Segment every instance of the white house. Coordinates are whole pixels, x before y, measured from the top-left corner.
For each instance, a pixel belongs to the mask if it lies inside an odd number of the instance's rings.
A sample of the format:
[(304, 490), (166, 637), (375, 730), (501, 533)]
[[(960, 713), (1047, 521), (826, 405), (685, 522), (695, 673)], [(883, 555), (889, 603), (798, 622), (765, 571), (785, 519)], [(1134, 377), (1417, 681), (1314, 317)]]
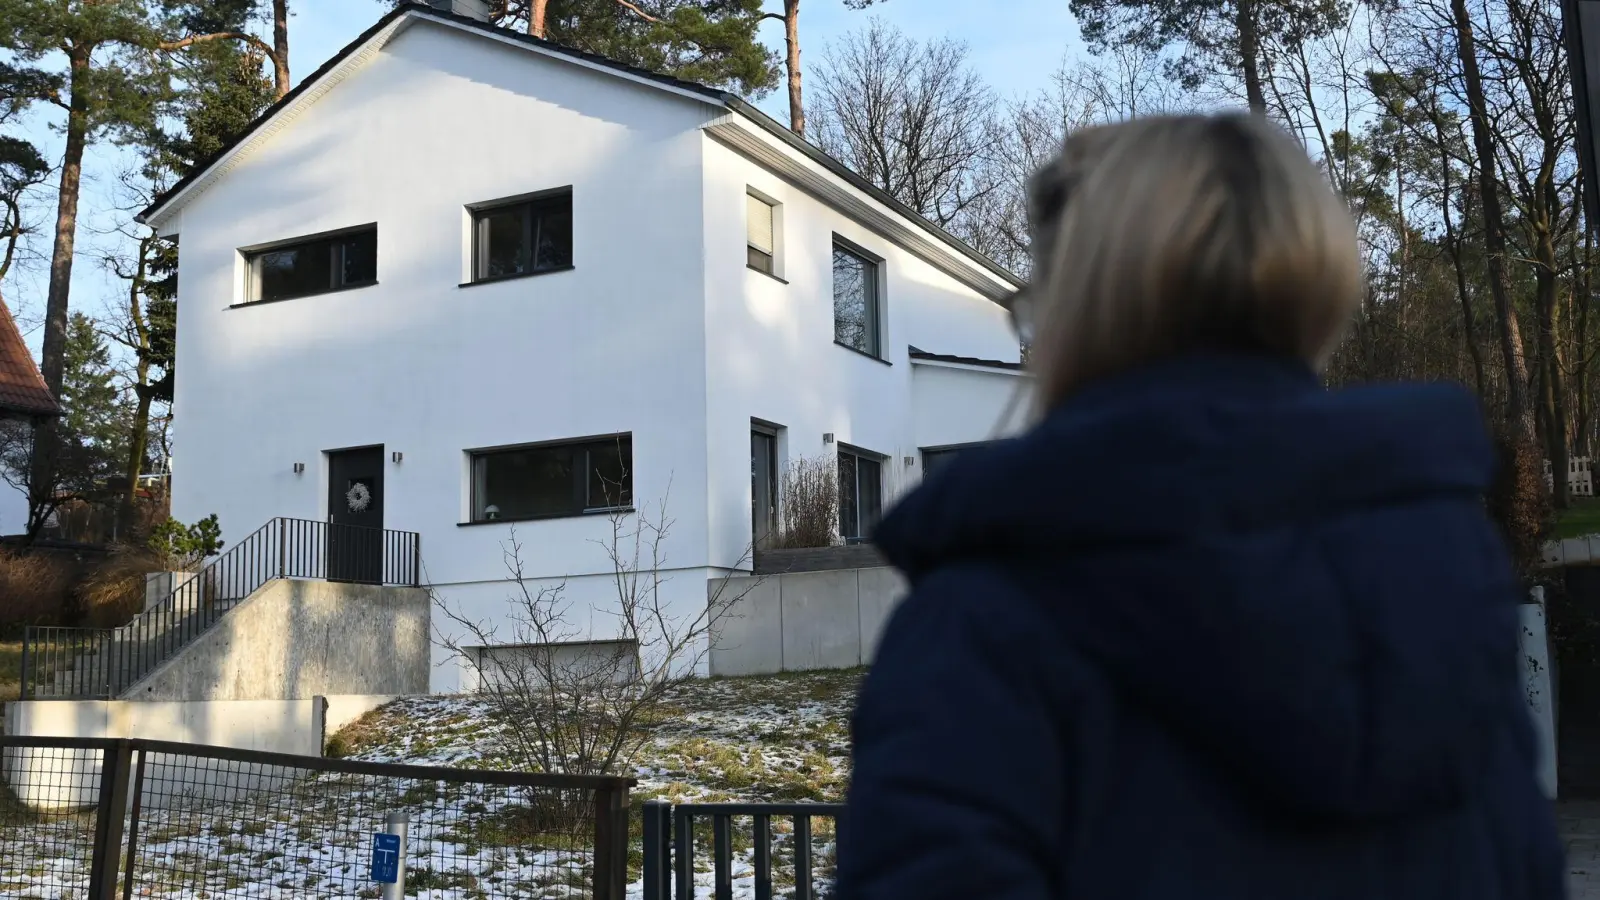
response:
[[(420, 533), (426, 580), (463, 613), (490, 621), (506, 611), (505, 545), (514, 526), (526, 575), (546, 585), (561, 581), (593, 639), (613, 628), (613, 568), (602, 547), (611, 507), (666, 508), (672, 520), (663, 567), (672, 604), (705, 605), (707, 581), (749, 566), (747, 548), (774, 527), (778, 473), (796, 457), (839, 458), (845, 483), (844, 536), (854, 537), (942, 451), (993, 438), (1021, 383), (1018, 344), (1002, 302), (1020, 285), (1015, 277), (865, 183), (735, 96), (609, 62), (465, 17), (413, 5), (388, 14), (264, 115), (237, 143), (146, 209), (142, 220), (180, 242), (177, 415), (184, 429), (173, 482), (173, 515), (188, 522), (215, 512), (234, 541), (276, 516), (370, 524)], [(437, 650), (433, 689), (458, 688), (460, 671)]]

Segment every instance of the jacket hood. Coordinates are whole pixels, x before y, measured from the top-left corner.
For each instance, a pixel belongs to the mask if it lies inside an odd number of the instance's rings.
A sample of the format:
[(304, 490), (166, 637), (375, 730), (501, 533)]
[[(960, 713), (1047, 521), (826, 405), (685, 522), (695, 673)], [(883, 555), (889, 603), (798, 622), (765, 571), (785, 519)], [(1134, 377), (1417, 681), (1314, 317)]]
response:
[(996, 602), (1041, 603), (1069, 646), (1103, 670), (1118, 690), (1258, 799), (1312, 816), (1346, 821), (1393, 816), (1459, 803), (1475, 786), (1505, 730), (1507, 703), (1516, 703), (1516, 580), (1480, 500), (1494, 473), (1494, 455), (1475, 397), (1445, 385), (1389, 386), (1330, 392), (1300, 363), (1261, 358), (1195, 356), (1097, 383), (1072, 398), (1026, 435), (962, 455), (909, 494), (882, 523), (875, 540), (913, 582), (940, 566), (986, 563), (1009, 582)]

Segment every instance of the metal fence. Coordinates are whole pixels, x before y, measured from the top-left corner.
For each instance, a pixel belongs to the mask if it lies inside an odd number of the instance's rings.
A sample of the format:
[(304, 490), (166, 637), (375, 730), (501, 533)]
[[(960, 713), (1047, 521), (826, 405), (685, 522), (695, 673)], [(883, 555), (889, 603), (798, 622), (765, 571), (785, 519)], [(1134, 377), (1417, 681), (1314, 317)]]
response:
[(280, 518), (262, 527), (195, 573), (177, 578), (169, 596), (142, 612), (127, 625), (112, 629), (29, 627), (25, 630), (22, 654), (23, 698), (114, 699), (216, 623), (226, 612), (272, 580), (286, 578), (413, 586), (420, 585), (420, 536), (416, 533)]
[(834, 852), (845, 809), (843, 805), (810, 803), (784, 804), (690, 804), (675, 806), (655, 801), (644, 803), (643, 836), (643, 900), (692, 900), (695, 896), (696, 855), (701, 849), (710, 852), (714, 900), (733, 900), (737, 880), (743, 897), (747, 892), (743, 883), (748, 880), (756, 900), (769, 900), (780, 895), (799, 900), (817, 900), (832, 895)]
[(623, 900), (626, 883), (629, 779), (566, 777), (381, 764), (148, 741), (0, 737), (0, 896), (112, 898), (378, 898), (381, 887), (370, 878), (373, 835), (384, 830), (386, 814), (400, 812), (409, 817), (404, 890), (409, 895), (442, 898), (581, 898)]

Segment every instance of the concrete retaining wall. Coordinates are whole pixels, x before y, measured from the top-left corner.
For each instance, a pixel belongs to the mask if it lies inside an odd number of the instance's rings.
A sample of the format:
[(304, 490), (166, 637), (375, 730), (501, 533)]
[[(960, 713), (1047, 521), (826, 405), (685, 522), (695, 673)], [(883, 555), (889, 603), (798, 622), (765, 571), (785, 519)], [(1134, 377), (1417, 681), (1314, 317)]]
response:
[(272, 581), (222, 617), (218, 623), (124, 694), (124, 699), (147, 701), (276, 700), (309, 698), (320, 695), (395, 695), (427, 693), (430, 671), (430, 599), (422, 589), (286, 580)]
[[(93, 701), (23, 701), (5, 705), (6, 735), (99, 738), (138, 738), (312, 756), (322, 755), (325, 699), (316, 697), (296, 700), (180, 702)], [(25, 749), (5, 753), (3, 772), (5, 783), (24, 805), (43, 810), (78, 809), (96, 804), (100, 787), (101, 750)], [(181, 771), (185, 761), (157, 754), (147, 768), (146, 777), (160, 783), (162, 789), (149, 791), (145, 800), (159, 806), (191, 788), (221, 791), (250, 790), (261, 773), (247, 771), (260, 768), (208, 762), (205, 778), (183, 788), (194, 777)]]
[[(888, 618), (907, 591), (904, 579), (891, 567), (853, 569), (732, 578), (723, 590), (724, 598), (748, 591), (719, 623), (710, 651), (711, 675), (734, 676), (774, 674), (780, 672), (852, 668), (869, 664)], [(715, 592), (720, 585), (713, 581), (708, 590)]]

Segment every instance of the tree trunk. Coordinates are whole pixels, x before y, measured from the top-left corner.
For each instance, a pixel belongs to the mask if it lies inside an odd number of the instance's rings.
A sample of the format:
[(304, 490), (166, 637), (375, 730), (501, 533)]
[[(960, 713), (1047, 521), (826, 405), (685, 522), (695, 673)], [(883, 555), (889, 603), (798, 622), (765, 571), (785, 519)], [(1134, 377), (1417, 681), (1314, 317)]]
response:
[(799, 30), (799, 14), (800, 0), (784, 0), (784, 17), (787, 53), (787, 85), (790, 105), (791, 129), (797, 136), (804, 137), (806, 123), (803, 102), (800, 35)]
[(91, 49), (75, 49), (69, 53), (70, 103), (67, 119), (63, 160), (59, 180), (58, 209), (48, 291), (41, 368), (46, 384), (54, 395), (59, 399), (64, 377), (64, 353), (67, 325), (83, 158), (85, 153), (89, 123), (88, 81)]
[[(51, 394), (60, 400), (64, 381), (64, 358), (82, 167), (88, 137), (89, 117), (88, 85), (93, 45), (68, 48), (70, 102), (67, 117), (63, 159), (59, 183), (57, 220), (52, 256), (42, 348), (41, 372)], [(54, 417), (39, 420), (33, 436), (34, 448), (30, 477), (30, 521), (29, 534), (36, 535), (43, 519), (35, 511), (50, 508), (56, 479), (54, 469), (60, 426)]]
[[(1581, 457), (1592, 457), (1590, 368), (1591, 354), (1584, 349), (1587, 340), (1592, 280), (1591, 268), (1592, 246), (1592, 230), (1585, 228), (1580, 263), (1575, 273), (1574, 298), (1576, 324), (1574, 330), (1579, 348), (1575, 375), (1576, 389), (1573, 432), (1575, 452)], [(1578, 196), (1581, 196), (1581, 183), (1578, 188)]]
[(543, 39), (546, 38), (546, 17), (548, 0), (530, 0), (529, 9), (528, 35)]
[(1486, 396), (1486, 375), (1481, 352), (1476, 340), (1473, 311), (1461, 251), (1461, 239), (1456, 232), (1450, 207), (1454, 193), (1452, 189), (1450, 159), (1445, 149), (1441, 132), (1440, 139), (1440, 150), (1442, 159), (1443, 219), (1446, 235), (1446, 245), (1450, 254), (1463, 318), (1463, 335), (1473, 371), (1477, 393), (1480, 398)]
[(1259, 36), (1256, 12), (1256, 0), (1237, 0), (1235, 24), (1238, 34), (1240, 61), (1250, 111), (1258, 115), (1265, 115), (1267, 110), (1259, 69)]
[(288, 18), (288, 0), (274, 0), (274, 48), (273, 57), (276, 99), (280, 99), (288, 93), (291, 87), (291, 80), (289, 63)]
[(1471, 128), (1478, 165), (1478, 175), (1483, 218), (1483, 235), (1489, 279), (1489, 288), (1495, 305), (1503, 363), (1506, 377), (1506, 418), (1515, 438), (1531, 450), (1536, 444), (1531, 405), (1528, 396), (1528, 372), (1515, 309), (1512, 303), (1505, 268), (1506, 247), (1503, 216), (1495, 173), (1494, 148), (1483, 88), (1475, 54), (1475, 42), (1465, 0), (1450, 0), (1470, 114)]

